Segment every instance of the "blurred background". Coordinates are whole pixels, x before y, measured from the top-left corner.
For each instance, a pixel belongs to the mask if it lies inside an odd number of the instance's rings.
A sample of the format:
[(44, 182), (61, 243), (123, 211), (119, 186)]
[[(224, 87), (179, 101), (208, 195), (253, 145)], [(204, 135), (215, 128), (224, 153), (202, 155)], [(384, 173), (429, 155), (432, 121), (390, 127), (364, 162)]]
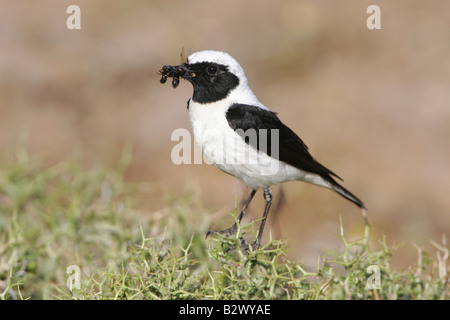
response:
[[(406, 265), (416, 256), (412, 244), (428, 246), (430, 239), (437, 241), (450, 230), (450, 2), (410, 0), (386, 1), (298, 1), (206, 1), (78, 0), (2, 1), (0, 5), (0, 149), (3, 155), (12, 152), (20, 144), (31, 154), (38, 154), (48, 166), (75, 154), (80, 155), (86, 167), (116, 164), (123, 148), (132, 146), (133, 159), (126, 176), (129, 181), (145, 181), (154, 186), (142, 209), (150, 214), (164, 207), (166, 195), (177, 198), (190, 193), (194, 205), (216, 216), (212, 227), (220, 229), (232, 223), (226, 212), (232, 210), (236, 199), (242, 200), (249, 193), (235, 179), (208, 165), (173, 165), (170, 150), (178, 143), (170, 140), (172, 132), (180, 127), (190, 129), (186, 104), (192, 93), (191, 85), (183, 81), (175, 91), (168, 83), (161, 86), (157, 72), (163, 64), (179, 64), (181, 47), (189, 53), (209, 49), (226, 51), (238, 60), (246, 72), (250, 85), (260, 101), (278, 113), (280, 119), (300, 135), (318, 160), (344, 178), (344, 185), (366, 203), (374, 243), (385, 235), (389, 244), (406, 243), (396, 261), (399, 266)], [(287, 239), (290, 244), (289, 256), (314, 263), (320, 251), (339, 248), (339, 215), (349, 238), (363, 237), (363, 220), (357, 207), (330, 191), (298, 182), (282, 184), (286, 203), (270, 216), (265, 235)], [(381, 7), (381, 30), (368, 30), (366, 7), (375, 3)], [(71, 3), (81, 7), (81, 30), (68, 30), (66, 9)], [(260, 219), (264, 202), (261, 192), (252, 203), (249, 218)], [(280, 187), (274, 187), (275, 198), (280, 195)]]

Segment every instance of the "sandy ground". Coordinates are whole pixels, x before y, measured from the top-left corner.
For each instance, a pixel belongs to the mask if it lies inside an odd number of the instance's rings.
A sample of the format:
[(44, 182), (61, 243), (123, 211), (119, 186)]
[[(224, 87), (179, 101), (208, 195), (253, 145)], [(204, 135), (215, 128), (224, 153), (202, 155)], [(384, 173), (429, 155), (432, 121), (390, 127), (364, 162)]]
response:
[[(31, 154), (40, 154), (48, 165), (78, 153), (88, 165), (109, 165), (116, 162), (124, 146), (132, 146), (134, 158), (127, 174), (129, 181), (148, 181), (155, 187), (143, 209), (151, 213), (164, 207), (164, 195), (180, 196), (189, 191), (200, 208), (217, 215), (217, 228), (230, 222), (224, 212), (232, 209), (237, 195), (241, 200), (248, 192), (233, 178), (208, 165), (173, 165), (170, 153), (176, 142), (171, 141), (171, 133), (178, 128), (189, 128), (186, 102), (193, 92), (190, 84), (182, 82), (177, 90), (159, 83), (158, 69), (164, 64), (178, 64), (181, 47), (191, 52), (207, 49), (223, 50), (233, 55), (245, 69), (253, 92), (305, 141), (316, 158), (344, 178), (346, 186), (366, 203), (374, 240), (386, 234), (388, 243), (406, 243), (399, 266), (414, 258), (411, 243), (428, 246), (430, 238), (439, 242), (443, 234), (450, 235), (450, 147), (450, 3), (442, 1), (375, 1), (381, 8), (381, 30), (370, 30), (366, 27), (367, 9), (374, 1), (171, 1), (70, 1), (42, 0), (37, 1), (0, 1), (0, 148), (5, 155), (19, 145), (25, 146)], [(314, 262), (321, 250), (339, 248), (339, 214), (350, 238), (362, 238), (363, 222), (358, 208), (328, 190), (297, 182), (282, 185), (287, 203), (269, 220), (272, 236), (288, 239), (292, 256)], [(71, 3), (81, 7), (81, 30), (68, 30), (66, 9)], [(259, 218), (263, 203), (261, 192), (251, 208), (251, 217)]]

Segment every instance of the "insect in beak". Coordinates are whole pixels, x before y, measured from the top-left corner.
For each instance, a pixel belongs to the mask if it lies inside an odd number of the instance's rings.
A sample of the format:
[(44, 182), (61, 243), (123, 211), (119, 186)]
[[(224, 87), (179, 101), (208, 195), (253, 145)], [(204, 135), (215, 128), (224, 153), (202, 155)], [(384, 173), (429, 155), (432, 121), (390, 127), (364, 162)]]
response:
[(165, 65), (160, 69), (158, 74), (161, 75), (160, 83), (164, 84), (167, 80), (168, 76), (169, 77), (173, 78), (172, 82), (172, 86), (174, 89), (177, 88), (180, 82), (180, 77), (183, 78), (192, 78), (196, 76), (195, 72), (192, 72), (188, 70), (184, 64), (177, 66)]
[(172, 81), (172, 86), (174, 89), (179, 85), (179, 81), (180, 82), (178, 77), (174, 77)]

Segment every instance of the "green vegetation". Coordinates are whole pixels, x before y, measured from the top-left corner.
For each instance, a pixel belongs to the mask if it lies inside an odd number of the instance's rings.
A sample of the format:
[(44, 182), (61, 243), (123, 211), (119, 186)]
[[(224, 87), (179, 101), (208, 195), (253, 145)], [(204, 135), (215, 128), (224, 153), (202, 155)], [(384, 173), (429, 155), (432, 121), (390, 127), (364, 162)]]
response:
[[(238, 236), (227, 238), (216, 235), (204, 239), (210, 223), (206, 212), (193, 206), (188, 195), (180, 199), (166, 198), (166, 209), (150, 213), (138, 208), (142, 198), (149, 194), (151, 187), (147, 183), (132, 184), (124, 181), (123, 173), (131, 159), (125, 154), (114, 169), (83, 170), (75, 160), (67, 160), (45, 169), (32, 159), (20, 149), (14, 159), (2, 159), (0, 174), (0, 299), (448, 299), (448, 248), (446, 244), (433, 243), (435, 250), (431, 255), (419, 249), (417, 264), (402, 272), (391, 270), (390, 261), (395, 252), (383, 239), (376, 250), (368, 247), (366, 240), (347, 242), (342, 226), (340, 238), (343, 244), (342, 252), (325, 252), (313, 270), (286, 258), (287, 245), (279, 241), (271, 241), (259, 250), (244, 251), (239, 245), (239, 237), (245, 233), (253, 235), (253, 225), (240, 226)], [(71, 273), (67, 273), (68, 266), (79, 266), (81, 286), (70, 291), (66, 285)], [(367, 281), (377, 276), (377, 270), (380, 282), (378, 289), (366, 289)]]

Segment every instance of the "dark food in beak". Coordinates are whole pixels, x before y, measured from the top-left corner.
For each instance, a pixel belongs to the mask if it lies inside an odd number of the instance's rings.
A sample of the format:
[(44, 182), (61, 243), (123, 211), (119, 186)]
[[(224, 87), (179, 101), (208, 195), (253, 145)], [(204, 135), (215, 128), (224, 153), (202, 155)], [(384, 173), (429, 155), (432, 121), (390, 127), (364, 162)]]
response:
[(169, 77), (173, 78), (172, 83), (172, 87), (175, 89), (179, 84), (179, 77), (183, 78), (192, 77), (196, 75), (192, 73), (191, 73), (186, 69), (184, 65), (174, 66), (168, 65), (164, 65), (162, 69), (159, 70), (159, 73), (161, 76), (160, 82), (164, 84), (167, 80), (168, 76)]

